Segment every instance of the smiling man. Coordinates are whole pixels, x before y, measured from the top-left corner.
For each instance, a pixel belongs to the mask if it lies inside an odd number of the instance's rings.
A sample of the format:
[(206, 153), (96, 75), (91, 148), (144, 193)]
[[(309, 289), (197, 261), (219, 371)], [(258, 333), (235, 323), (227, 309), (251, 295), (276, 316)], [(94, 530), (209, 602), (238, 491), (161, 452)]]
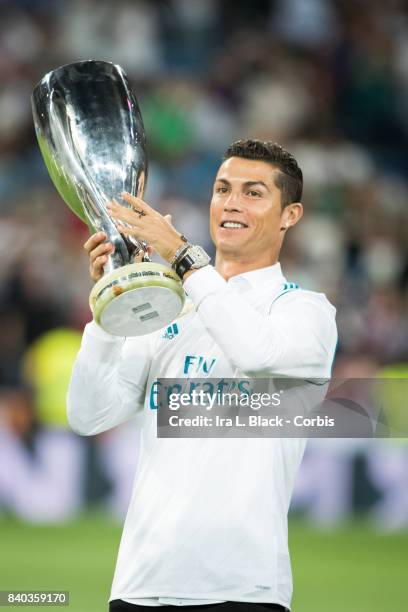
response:
[[(217, 249), (217, 265), (225, 279), (240, 272), (267, 267), (277, 262), (285, 231), (302, 217), (303, 209), (300, 202), (302, 191), (302, 174), (294, 158), (278, 146), (250, 141), (234, 143), (226, 152), (226, 159), (217, 173), (211, 207), (211, 235)], [(238, 268), (229, 275), (227, 262), (237, 262)]]
[[(73, 372), (68, 401), (68, 416), (73, 429), (84, 436), (99, 433), (140, 414), (142, 445), (138, 471), (121, 542), (110, 600), (110, 611), (130, 611), (156, 606), (186, 606), (190, 609), (247, 612), (289, 609), (293, 589), (287, 540), (287, 514), (295, 478), (305, 447), (304, 438), (157, 439), (157, 378), (201, 378), (268, 377), (329, 378), (337, 339), (334, 308), (322, 294), (301, 289), (283, 276), (278, 259), (286, 231), (302, 218), (302, 174), (293, 156), (274, 143), (249, 140), (235, 142), (228, 149), (216, 176), (210, 209), (210, 232), (216, 248), (215, 268), (201, 247), (189, 244), (169, 221), (146, 203), (127, 194), (121, 195), (133, 209), (112, 202), (110, 213), (122, 233), (146, 240), (178, 273), (195, 308), (174, 322), (171, 335), (164, 330), (145, 336), (126, 340), (108, 335), (93, 322), (86, 327), (81, 348)], [(98, 281), (112, 247), (102, 232), (91, 237), (86, 243), (92, 278)]]

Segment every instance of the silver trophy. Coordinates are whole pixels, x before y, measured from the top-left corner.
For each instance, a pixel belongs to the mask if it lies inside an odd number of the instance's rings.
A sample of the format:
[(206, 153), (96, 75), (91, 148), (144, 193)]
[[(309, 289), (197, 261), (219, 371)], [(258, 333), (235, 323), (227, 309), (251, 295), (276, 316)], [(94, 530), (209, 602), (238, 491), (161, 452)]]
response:
[[(183, 306), (185, 297), (180, 279), (170, 267), (149, 261), (146, 242), (121, 236), (105, 205), (125, 191), (142, 199), (146, 182), (147, 170), (144, 127), (138, 104), (131, 90), (125, 73), (119, 66), (106, 62), (89, 60), (62, 66), (48, 73), (35, 87), (32, 96), (32, 107), (37, 138), (48, 171), (60, 195), (76, 215), (87, 224), (91, 232), (104, 231), (115, 249), (104, 269), (105, 274), (94, 286), (90, 295), (90, 305), (96, 322), (109, 333), (120, 336), (136, 336), (150, 333), (167, 325), (176, 318)], [(132, 263), (134, 256), (143, 252), (142, 263)]]

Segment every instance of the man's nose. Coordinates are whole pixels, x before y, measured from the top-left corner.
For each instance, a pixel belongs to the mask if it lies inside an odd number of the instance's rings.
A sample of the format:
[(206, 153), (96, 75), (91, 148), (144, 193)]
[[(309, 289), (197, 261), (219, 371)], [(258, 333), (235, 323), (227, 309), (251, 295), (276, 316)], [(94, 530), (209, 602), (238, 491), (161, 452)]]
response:
[(224, 203), (224, 211), (227, 212), (241, 212), (242, 210), (242, 206), (241, 204), (239, 195), (231, 193)]

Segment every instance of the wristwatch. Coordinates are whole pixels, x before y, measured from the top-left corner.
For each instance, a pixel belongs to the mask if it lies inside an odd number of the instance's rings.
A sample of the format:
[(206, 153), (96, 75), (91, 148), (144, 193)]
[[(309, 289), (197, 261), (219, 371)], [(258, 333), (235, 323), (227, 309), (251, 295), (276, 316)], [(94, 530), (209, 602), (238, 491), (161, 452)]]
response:
[(183, 279), (184, 274), (190, 270), (201, 268), (209, 264), (210, 260), (209, 256), (201, 246), (195, 245), (187, 244), (180, 254), (176, 257), (172, 263), (172, 267), (180, 278)]

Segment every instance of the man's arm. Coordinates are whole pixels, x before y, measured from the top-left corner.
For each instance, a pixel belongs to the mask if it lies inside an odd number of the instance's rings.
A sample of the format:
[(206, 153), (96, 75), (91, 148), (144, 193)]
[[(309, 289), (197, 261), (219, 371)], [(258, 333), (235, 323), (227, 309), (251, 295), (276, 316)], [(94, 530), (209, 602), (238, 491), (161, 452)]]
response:
[(112, 336), (103, 331), (96, 323), (92, 322), (85, 327), (81, 348), (74, 365), (67, 400), (67, 412), (69, 424), (74, 431), (82, 435), (93, 435), (109, 429), (135, 416), (137, 412), (143, 408), (146, 384), (151, 360), (151, 340), (146, 336), (126, 340)]
[[(195, 304), (205, 327), (233, 364), (246, 375), (265, 376), (280, 374), (289, 376), (310, 377), (330, 376), (331, 366), (337, 340), (335, 320), (335, 310), (322, 295), (305, 292), (293, 299), (285, 296), (279, 299), (268, 315), (261, 314), (238, 293), (234, 291), (212, 266), (206, 266), (200, 269), (187, 271), (183, 278), (184, 288)], [(178, 248), (182, 243), (180, 235), (160, 214), (143, 201), (129, 194), (122, 194), (123, 199), (131, 204), (132, 210), (113, 202), (108, 208), (111, 216), (118, 224), (119, 231), (125, 235), (141, 237), (154, 247), (163, 258), (171, 262)]]
[[(111, 428), (131, 418), (143, 407), (144, 395), (151, 357), (151, 339), (147, 336), (127, 340), (108, 334), (93, 321), (85, 327), (81, 347), (73, 368), (67, 399), (67, 416), (72, 429), (82, 435), (93, 435)], [(90, 260), (90, 276), (95, 283), (101, 278), (109, 255), (114, 251), (113, 245), (107, 241), (107, 235), (103, 232), (98, 232), (90, 237), (83, 246)]]
[(190, 275), (184, 282), (184, 288), (197, 307), (198, 314), (206, 328), (233, 364), (246, 375), (265, 376), (281, 374), (285, 375), (318, 377), (322, 375), (322, 366), (326, 371), (324, 375), (330, 376), (330, 370), (337, 340), (337, 334), (335, 320), (335, 310), (328, 301), (316, 294), (293, 292), (279, 298), (266, 315), (260, 313), (229, 285), (215, 270), (212, 266), (207, 266)]

